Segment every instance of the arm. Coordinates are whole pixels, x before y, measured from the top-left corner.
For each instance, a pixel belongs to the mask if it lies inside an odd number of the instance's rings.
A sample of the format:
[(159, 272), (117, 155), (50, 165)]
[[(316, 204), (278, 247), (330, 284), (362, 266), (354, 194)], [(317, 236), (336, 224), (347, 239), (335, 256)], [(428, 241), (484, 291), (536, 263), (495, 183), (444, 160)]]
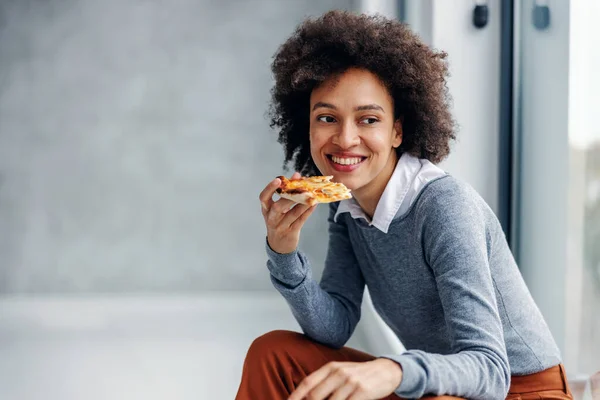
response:
[(401, 397), (418, 398), (426, 394), (448, 394), (474, 399), (504, 399), (508, 391), (510, 379), (510, 370), (504, 342), (503, 331), (496, 301), (494, 283), (490, 272), (489, 259), (490, 239), (487, 234), (486, 221), (481, 205), (472, 198), (473, 194), (460, 190), (436, 195), (423, 204), (422, 240), (426, 262), (433, 270), (444, 312), (446, 324), (451, 337), (453, 355), (432, 354), (416, 350), (408, 351), (400, 355), (384, 356), (399, 363), (403, 370), (403, 378), (395, 393)]
[(267, 245), (268, 260), (267, 264), (273, 285), (284, 297), (288, 303), (294, 316), (305, 334), (318, 342), (337, 348), (341, 347), (348, 341), (360, 319), (361, 306), (365, 283), (349, 240), (346, 225), (334, 222), (333, 217), (337, 209), (337, 204), (331, 204), (329, 215), (329, 244), (324, 271), (319, 285), (312, 277), (310, 263), (304, 254), (296, 250), (287, 254), (277, 254)]

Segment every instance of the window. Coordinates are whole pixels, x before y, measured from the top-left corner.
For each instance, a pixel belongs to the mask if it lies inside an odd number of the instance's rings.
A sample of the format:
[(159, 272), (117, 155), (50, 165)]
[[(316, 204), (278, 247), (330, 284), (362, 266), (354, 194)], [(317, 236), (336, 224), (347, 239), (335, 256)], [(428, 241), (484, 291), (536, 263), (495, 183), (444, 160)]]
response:
[(515, 237), (515, 252), (527, 283), (560, 346), (568, 373), (574, 381), (583, 380), (600, 369), (600, 125), (596, 122), (600, 105), (600, 56), (597, 51), (600, 26), (594, 19), (600, 18), (600, 2), (549, 1), (550, 25), (544, 27), (533, 24), (536, 2), (523, 0), (515, 8), (515, 129), (517, 136), (515, 148)]

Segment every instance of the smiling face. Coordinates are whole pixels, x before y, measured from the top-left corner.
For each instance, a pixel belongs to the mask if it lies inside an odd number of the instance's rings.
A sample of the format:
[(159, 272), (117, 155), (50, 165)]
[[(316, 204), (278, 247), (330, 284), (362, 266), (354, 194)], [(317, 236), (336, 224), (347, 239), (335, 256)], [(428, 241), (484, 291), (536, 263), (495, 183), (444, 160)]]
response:
[(312, 91), (310, 101), (310, 147), (312, 159), (323, 175), (334, 175), (334, 181), (343, 183), (352, 190), (355, 197), (380, 196), (393, 172), (397, 159), (396, 149), (402, 142), (401, 123), (394, 119), (393, 100), (387, 89), (375, 74), (363, 69), (349, 69), (339, 76), (331, 77)]

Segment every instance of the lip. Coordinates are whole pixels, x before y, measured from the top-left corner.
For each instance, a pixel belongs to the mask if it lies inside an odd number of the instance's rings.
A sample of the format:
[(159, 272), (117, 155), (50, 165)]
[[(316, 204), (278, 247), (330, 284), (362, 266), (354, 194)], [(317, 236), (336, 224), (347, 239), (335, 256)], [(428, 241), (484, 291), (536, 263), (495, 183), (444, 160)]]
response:
[(334, 153), (329, 153), (326, 155), (330, 156), (334, 156), (342, 158), (347, 158), (356, 157), (360, 158), (364, 158), (368, 157), (360, 154), (349, 152), (332, 152)]
[[(352, 153), (332, 153), (328, 154), (326, 158), (329, 163), (333, 169), (339, 172), (352, 172), (358, 168), (366, 161), (368, 157)], [(362, 158), (362, 161), (356, 164), (348, 165), (337, 164), (332, 160), (332, 156), (341, 157), (353, 157)]]

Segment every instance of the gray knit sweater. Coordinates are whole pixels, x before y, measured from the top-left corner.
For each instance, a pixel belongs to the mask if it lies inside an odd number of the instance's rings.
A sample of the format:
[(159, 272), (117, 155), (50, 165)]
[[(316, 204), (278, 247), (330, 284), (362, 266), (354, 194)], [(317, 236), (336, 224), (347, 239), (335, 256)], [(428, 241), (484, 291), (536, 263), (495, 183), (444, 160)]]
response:
[(268, 266), (273, 284), (286, 300), (304, 333), (315, 341), (337, 348), (347, 343), (359, 320), (364, 287), (368, 286), (376, 310), (408, 350), (402, 354), (382, 355), (399, 363), (403, 370), (403, 378), (395, 393), (403, 398), (418, 398), (426, 394), (446, 394), (475, 399), (504, 399), (509, 389), (510, 376), (534, 373), (561, 363), (559, 351), (539, 310), (535, 304), (516, 265), (496, 216), (479, 195), (467, 184), (447, 175), (427, 184), (407, 211), (393, 220), (386, 235), (362, 219), (352, 219), (348, 213), (340, 214), (335, 222), (334, 217), (338, 204), (331, 204), (329, 222), (329, 247), (322, 279), (319, 284), (312, 278), (310, 264), (304, 253), (277, 254), (267, 246)]

